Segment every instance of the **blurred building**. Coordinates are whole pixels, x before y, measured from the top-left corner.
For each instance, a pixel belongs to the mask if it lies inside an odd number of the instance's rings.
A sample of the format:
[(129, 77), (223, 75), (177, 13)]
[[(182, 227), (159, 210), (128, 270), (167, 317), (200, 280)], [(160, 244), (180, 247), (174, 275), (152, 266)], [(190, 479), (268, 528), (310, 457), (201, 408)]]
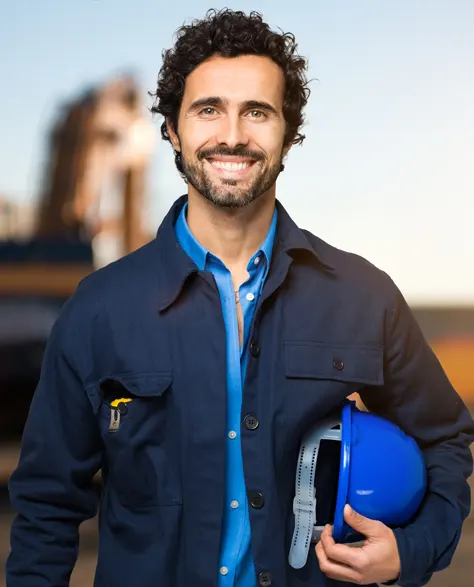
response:
[(34, 231), (35, 221), (37, 210), (34, 205), (29, 203), (19, 202), (5, 196), (0, 195), (0, 241), (9, 240), (21, 240), (29, 238)]
[(474, 302), (472, 307), (417, 307), (413, 308), (415, 316), (424, 334), (456, 389), (467, 402), (474, 405)]

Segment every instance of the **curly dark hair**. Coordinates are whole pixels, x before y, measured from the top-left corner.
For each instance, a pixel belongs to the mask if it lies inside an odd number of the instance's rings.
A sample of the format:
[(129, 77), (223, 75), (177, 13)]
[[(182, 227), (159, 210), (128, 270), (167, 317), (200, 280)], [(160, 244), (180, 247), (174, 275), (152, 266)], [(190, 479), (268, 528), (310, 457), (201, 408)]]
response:
[[(297, 45), (293, 33), (276, 33), (264, 22), (260, 13), (253, 11), (248, 15), (240, 11), (233, 11), (227, 8), (219, 11), (212, 9), (207, 12), (204, 19), (192, 21), (190, 25), (184, 25), (176, 31), (176, 42), (172, 48), (162, 52), (163, 63), (159, 72), (156, 93), (149, 93), (155, 100), (150, 112), (161, 115), (166, 118), (161, 127), (161, 135), (164, 140), (171, 142), (166, 123), (167, 118), (173, 129), (177, 129), (177, 124), (187, 76), (199, 65), (213, 55), (225, 57), (236, 57), (242, 55), (256, 55), (269, 57), (282, 69), (285, 81), (285, 93), (283, 103), (283, 113), (286, 121), (285, 146), (302, 143), (305, 137), (300, 131), (304, 121), (303, 110), (308, 100), (310, 93), (306, 76), (307, 60), (297, 54)], [(179, 172), (183, 175), (183, 167), (180, 152), (175, 152), (175, 162)]]

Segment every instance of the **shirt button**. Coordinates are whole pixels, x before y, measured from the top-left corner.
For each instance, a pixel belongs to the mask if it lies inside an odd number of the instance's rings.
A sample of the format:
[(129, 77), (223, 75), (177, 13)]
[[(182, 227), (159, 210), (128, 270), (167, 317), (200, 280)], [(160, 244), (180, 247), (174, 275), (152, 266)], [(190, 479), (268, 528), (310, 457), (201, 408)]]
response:
[(253, 492), (249, 494), (251, 506), (256, 509), (260, 509), (263, 507), (264, 503), (264, 497), (262, 493), (258, 492)]
[(246, 299), (249, 301), (253, 301), (255, 298), (254, 294), (253, 293), (249, 293), (246, 295)]
[(252, 430), (252, 431), (258, 428), (259, 424), (259, 422), (257, 418), (253, 415), (249, 414), (245, 416), (244, 421), (245, 426), (248, 430)]
[(260, 257), (256, 257), (254, 260), (254, 264), (257, 265), (258, 265), (260, 261)]
[(225, 576), (226, 575), (228, 574), (228, 568), (224, 566), (223, 565), (220, 569), (220, 574)]
[(259, 586), (262, 587), (271, 587), (273, 580), (272, 575), (268, 572), (260, 572), (258, 578)]
[(235, 431), (231, 431), (228, 433), (228, 437), (231, 439), (235, 439), (237, 435)]
[(233, 509), (237, 509), (239, 505), (239, 502), (237, 500), (233, 500), (231, 503), (231, 508)]

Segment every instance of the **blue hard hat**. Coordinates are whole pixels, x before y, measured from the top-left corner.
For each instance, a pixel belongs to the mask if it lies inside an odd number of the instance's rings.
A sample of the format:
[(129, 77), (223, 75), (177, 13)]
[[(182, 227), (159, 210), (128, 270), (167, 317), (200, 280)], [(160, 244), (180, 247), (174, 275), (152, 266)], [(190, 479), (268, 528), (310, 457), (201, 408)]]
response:
[(330, 453), (321, 451), (321, 444), (325, 441), (337, 441), (341, 444), (332, 454), (332, 460), (336, 459), (337, 487), (335, 496), (331, 496), (334, 509), (332, 513), (333, 523), (333, 537), (336, 542), (349, 542), (363, 538), (345, 523), (343, 510), (346, 503), (365, 517), (380, 521), (392, 528), (407, 524), (418, 511), (426, 492), (427, 476), (423, 455), (415, 440), (390, 421), (370, 413), (359, 410), (354, 402), (348, 401), (343, 406), (339, 415), (327, 418), (317, 424), (302, 441), (298, 462), (293, 510), (295, 515), (295, 526), (289, 559), (291, 566), (301, 568), (306, 562), (310, 542), (316, 542), (324, 526), (317, 524), (317, 504), (331, 489), (331, 485), (322, 480), (319, 487), (317, 475), (318, 458), (327, 459)]
[(358, 410), (354, 404), (348, 402), (342, 410), (342, 423), (341, 456), (338, 488), (333, 531), (334, 540), (343, 541), (354, 531), (344, 523), (343, 510), (346, 503), (363, 516), (383, 522), (387, 526), (395, 527), (407, 523), (417, 512), (425, 495), (426, 489), (426, 469), (422, 453), (414, 439), (406, 434), (396, 425), (385, 419), (370, 413)]

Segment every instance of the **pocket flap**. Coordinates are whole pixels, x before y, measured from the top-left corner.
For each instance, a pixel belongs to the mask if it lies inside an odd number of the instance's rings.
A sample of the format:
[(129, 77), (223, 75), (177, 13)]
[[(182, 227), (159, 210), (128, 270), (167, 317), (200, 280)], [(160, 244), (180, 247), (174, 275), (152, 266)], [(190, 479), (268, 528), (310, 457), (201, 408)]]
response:
[(359, 382), (369, 385), (383, 385), (384, 380), (383, 369), (383, 346), (374, 344), (354, 344), (350, 345), (307, 341), (294, 341), (285, 343), (285, 373), (288, 378), (304, 378), (335, 379), (350, 382)]
[(123, 395), (130, 395), (136, 397), (149, 398), (162, 396), (172, 383), (172, 372), (156, 372), (154, 373), (116, 373), (104, 376), (86, 389), (93, 408), (94, 412), (97, 413), (103, 400), (107, 395), (119, 397)]
[(152, 397), (161, 396), (168, 388), (172, 381), (172, 373), (160, 372), (157, 373), (133, 374), (135, 373), (115, 374), (103, 377), (99, 381), (99, 387), (103, 387), (105, 382), (117, 383), (119, 387), (123, 387), (126, 391), (135, 396), (140, 397)]

